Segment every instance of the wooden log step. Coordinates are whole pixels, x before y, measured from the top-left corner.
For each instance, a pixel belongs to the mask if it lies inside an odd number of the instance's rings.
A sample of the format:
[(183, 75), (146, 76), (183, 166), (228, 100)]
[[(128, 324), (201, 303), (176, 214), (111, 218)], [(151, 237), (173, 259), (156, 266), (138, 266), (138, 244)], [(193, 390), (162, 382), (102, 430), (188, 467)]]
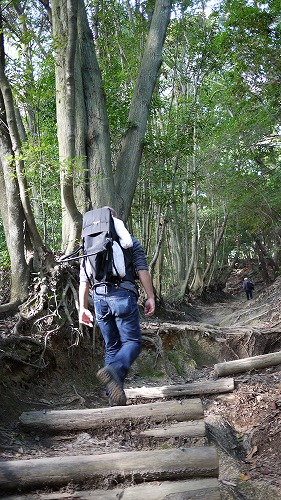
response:
[(9, 500), (71, 500), (77, 499), (82, 500), (116, 500), (119, 498), (123, 500), (185, 500), (189, 499), (196, 500), (220, 500), (219, 481), (215, 478), (208, 478), (206, 479), (200, 479), (181, 481), (170, 481), (146, 483), (141, 485), (134, 486), (126, 488), (116, 488), (112, 490), (106, 490), (78, 491), (71, 493), (67, 492), (63, 493), (53, 493), (33, 494), (17, 496), (9, 496)]
[(108, 478), (114, 479), (117, 483), (128, 479), (137, 483), (151, 481), (177, 480), (214, 477), (218, 479), (218, 470), (219, 466), (217, 453), (215, 447), (203, 447), (199, 448), (183, 448), (163, 450), (154, 450), (134, 452), (127, 452), (96, 455), (85, 455), (44, 458), (40, 459), (18, 460), (2, 462), (0, 466), (0, 491), (12, 490), (21, 487), (23, 492), (26, 488), (62, 486), (72, 482), (80, 484), (88, 480), (95, 481)]
[(260, 369), (281, 364), (281, 351), (277, 352), (236, 360), (219, 363), (214, 365), (215, 372), (218, 376), (222, 376), (239, 373), (255, 369)]
[(202, 437), (206, 435), (205, 423), (203, 419), (199, 420), (193, 421), (174, 423), (176, 424), (165, 425), (165, 427), (156, 427), (140, 432), (133, 432), (132, 435), (136, 435), (139, 437), (151, 437), (160, 438), (181, 437)]
[(233, 378), (224, 378), (226, 379), (214, 380), (207, 380), (179, 385), (171, 385), (156, 387), (151, 387), (129, 388), (124, 391), (128, 399), (142, 398), (153, 399), (164, 397), (166, 398), (173, 397), (180, 397), (186, 395), (196, 395), (222, 393), (234, 391), (234, 382)]
[(160, 422), (165, 419), (169, 421), (174, 420), (179, 421), (196, 420), (204, 417), (202, 403), (200, 399), (192, 399), (179, 401), (174, 400), (165, 402), (148, 403), (128, 406), (119, 406), (97, 409), (56, 410), (33, 411), (24, 412), (20, 415), (19, 420), (24, 427), (29, 427), (36, 429), (57, 431), (66, 430), (96, 429), (111, 425), (115, 425), (116, 421), (137, 420), (147, 420), (148, 417), (151, 422)]

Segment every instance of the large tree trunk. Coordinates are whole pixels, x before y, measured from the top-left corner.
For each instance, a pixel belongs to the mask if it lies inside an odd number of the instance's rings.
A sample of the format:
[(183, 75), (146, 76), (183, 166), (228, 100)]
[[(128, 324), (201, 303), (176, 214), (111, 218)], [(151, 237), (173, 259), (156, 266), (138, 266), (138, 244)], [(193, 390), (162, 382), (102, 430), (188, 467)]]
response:
[(92, 205), (96, 207), (106, 205), (116, 207), (115, 198), (115, 191), (112, 168), (111, 157), (109, 125), (106, 104), (106, 97), (104, 91), (101, 72), (98, 64), (92, 34), (88, 22), (85, 9), (83, 5), (83, 1), (79, 0), (78, 23), (78, 29), (79, 51), (81, 59), (81, 71), (83, 86), (83, 94), (85, 102), (86, 116), (86, 151), (88, 162), (88, 171), (90, 195)]
[(80, 239), (82, 218), (76, 206), (74, 197), (73, 180), (74, 167), (76, 158), (75, 141), (75, 117), (76, 113), (75, 98), (75, 71), (77, 40), (77, 0), (72, 0), (65, 2), (54, 0), (52, 3), (53, 15), (53, 36), (56, 41), (56, 98), (57, 124), (59, 148), (61, 183), (62, 215), (62, 249), (67, 253), (71, 252)]
[[(61, 181), (63, 228), (63, 236), (62, 249), (67, 252), (71, 252), (80, 236), (81, 215), (78, 210), (74, 194), (74, 165), (77, 158), (85, 169), (84, 179), (88, 182), (91, 206), (112, 205), (127, 220), (135, 191), (139, 170), (150, 104), (162, 58), (162, 49), (169, 20), (171, 5), (171, 0), (156, 0), (156, 3), (137, 81), (130, 108), (128, 120), (129, 125), (124, 138), (114, 177), (111, 156), (109, 127), (103, 83), (83, 0), (71, 0), (64, 2), (52, 0), (53, 35), (56, 42), (56, 72), (58, 133), (61, 168)], [(83, 134), (87, 161), (87, 166), (79, 156), (83, 153)], [(74, 139), (79, 131), (79, 143)], [(75, 116), (78, 117), (75, 130)], [(85, 115), (83, 132), (83, 112)]]
[(143, 147), (143, 143), (145, 135), (149, 108), (162, 60), (162, 50), (170, 17), (171, 4), (171, 0), (156, 0), (150, 27), (136, 84), (130, 107), (128, 119), (128, 126), (117, 163), (115, 178), (118, 199), (117, 200), (117, 208), (126, 221), (128, 218), (137, 182)]

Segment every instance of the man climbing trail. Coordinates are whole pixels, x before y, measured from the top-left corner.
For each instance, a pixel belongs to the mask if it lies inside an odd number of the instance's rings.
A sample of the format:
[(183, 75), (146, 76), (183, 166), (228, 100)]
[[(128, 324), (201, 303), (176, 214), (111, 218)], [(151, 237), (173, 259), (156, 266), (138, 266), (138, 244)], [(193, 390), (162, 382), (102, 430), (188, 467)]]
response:
[(243, 283), (243, 290), (244, 290), (246, 294), (247, 300), (252, 299), (253, 297), (254, 284), (251, 282), (249, 278), (245, 277)]
[[(91, 268), (90, 261), (91, 255), (86, 259), (85, 267), (81, 266), (80, 273), (79, 298), (80, 303), (79, 322), (88, 326), (93, 326), (93, 316), (88, 307), (88, 298), (90, 287), (92, 290), (95, 313), (95, 318), (103, 336), (106, 350), (104, 367), (99, 370), (97, 374), (98, 379), (105, 385), (109, 399), (110, 405), (126, 405), (126, 397), (123, 387), (125, 378), (132, 364), (140, 353), (142, 341), (138, 307), (138, 292), (135, 279), (138, 278), (146, 294), (144, 309), (145, 316), (153, 316), (155, 309), (155, 301), (153, 287), (144, 251), (139, 241), (132, 237), (128, 233), (131, 244), (130, 252), (127, 254), (125, 272), (122, 277), (113, 274), (105, 280), (97, 278), (97, 259), (95, 266)], [(123, 245), (122, 237), (126, 236), (121, 220), (118, 220), (115, 210), (109, 207), (103, 207), (99, 213), (103, 214), (105, 209), (113, 215), (116, 232), (121, 235), (120, 244)], [(102, 275), (100, 268), (98, 273)]]

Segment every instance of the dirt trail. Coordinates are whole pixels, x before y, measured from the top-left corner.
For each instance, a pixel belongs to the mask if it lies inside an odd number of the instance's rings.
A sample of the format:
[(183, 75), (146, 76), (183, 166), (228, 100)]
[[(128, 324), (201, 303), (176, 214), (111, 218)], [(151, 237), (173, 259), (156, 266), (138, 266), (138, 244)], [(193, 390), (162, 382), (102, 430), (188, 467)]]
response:
[[(265, 500), (264, 498), (281, 498), (281, 450), (280, 443), (281, 421), (281, 366), (248, 373), (235, 377), (235, 389), (232, 394), (205, 396), (202, 400), (208, 431), (209, 444), (216, 446), (220, 460), (220, 483), (221, 499)], [(127, 424), (123, 427), (111, 428), (101, 436), (95, 436), (92, 432), (68, 433), (55, 437), (40, 435), (35, 432), (25, 432), (18, 427), (18, 417), (21, 412), (36, 409), (50, 409), (101, 408), (108, 405), (101, 386), (93, 386), (93, 367), (85, 366), (85, 358), (76, 361), (80, 369), (75, 372), (65, 365), (48, 380), (40, 379), (34, 384), (24, 382), (13, 384), (7, 380), (2, 381), (0, 412), (1, 416), (0, 439), (0, 458), (5, 461), (9, 460), (42, 457), (53, 455), (82, 454), (96, 450), (114, 452), (131, 450)], [(237, 336), (237, 352), (243, 343), (247, 342), (255, 353), (259, 348), (266, 349), (270, 345), (271, 329), (276, 332), (280, 324), (281, 306), (281, 278), (269, 289), (257, 287), (253, 300), (247, 302), (243, 293), (238, 293), (230, 298), (226, 296), (222, 302), (205, 304), (190, 304), (186, 316), (181, 316), (180, 321), (193, 326), (197, 323), (189, 323), (188, 316), (197, 318), (199, 325), (203, 323), (223, 332), (228, 329), (242, 334)], [(153, 380), (132, 376), (127, 385), (160, 385), (180, 382), (187, 379), (176, 374), (172, 381), (170, 377)], [(194, 373), (195, 379), (213, 378), (213, 366), (198, 366)], [(260, 334), (261, 329), (267, 329), (268, 333)], [(265, 343), (264, 336), (268, 337), (269, 343)], [(20, 376), (24, 376), (23, 369)]]

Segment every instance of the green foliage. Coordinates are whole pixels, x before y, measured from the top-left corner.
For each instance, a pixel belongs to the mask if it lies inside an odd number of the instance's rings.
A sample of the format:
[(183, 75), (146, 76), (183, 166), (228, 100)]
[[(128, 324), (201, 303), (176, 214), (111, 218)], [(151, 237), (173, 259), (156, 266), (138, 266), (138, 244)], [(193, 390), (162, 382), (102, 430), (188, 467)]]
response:
[(126, 3), (113, 0), (105, 0), (102, 4), (90, 3), (92, 7), (92, 13), (91, 20), (95, 37), (96, 48), (102, 73), (104, 86), (107, 99), (107, 108), (109, 119), (112, 142), (113, 159), (117, 155), (120, 148), (120, 141), (127, 127), (128, 113), (129, 107), (142, 54), (146, 33), (149, 26), (143, 5)]
[(8, 270), (10, 266), (10, 262), (9, 255), (5, 241), (5, 238), (3, 224), (1, 218), (0, 221), (0, 269), (4, 270)]
[[(280, 39), (281, 31), (279, 0), (256, 3), (245, 0), (227, 0), (219, 2), (210, 15), (197, 1), (174, 3), (174, 11), (168, 30), (158, 82), (152, 100), (138, 185), (132, 208), (133, 233), (140, 237), (151, 259), (157, 246), (164, 219), (167, 223), (159, 267), (163, 291), (178, 290), (194, 257), (189, 283), (194, 283), (198, 266), (203, 274), (209, 262), (226, 214), (228, 218), (224, 235), (215, 256), (215, 277), (233, 255), (245, 255), (253, 250), (253, 243), (258, 235), (266, 240), (269, 253), (273, 253), (281, 210), (280, 187), (281, 176), (280, 159)], [(7, 71), (26, 131), (22, 155), (37, 223), (47, 243), (55, 249), (59, 249), (61, 224), (60, 193), (60, 170), (56, 129), (55, 76), (49, 29), (41, 6), (35, 9), (34, 2), (28, 3), (21, 25), (11, 6), (9, 27), (5, 32), (6, 38), (16, 53), (7, 65)], [(115, 165), (128, 124), (128, 112), (151, 18), (152, 6), (150, 0), (140, 3), (106, 0), (101, 3), (88, 0), (87, 8), (106, 95), (112, 145), (112, 158)], [(79, 172), (81, 160), (77, 159), (72, 164), (63, 166)], [(31, 61), (27, 57), (27, 48), (32, 52)], [(76, 183), (82, 181), (78, 174)]]

